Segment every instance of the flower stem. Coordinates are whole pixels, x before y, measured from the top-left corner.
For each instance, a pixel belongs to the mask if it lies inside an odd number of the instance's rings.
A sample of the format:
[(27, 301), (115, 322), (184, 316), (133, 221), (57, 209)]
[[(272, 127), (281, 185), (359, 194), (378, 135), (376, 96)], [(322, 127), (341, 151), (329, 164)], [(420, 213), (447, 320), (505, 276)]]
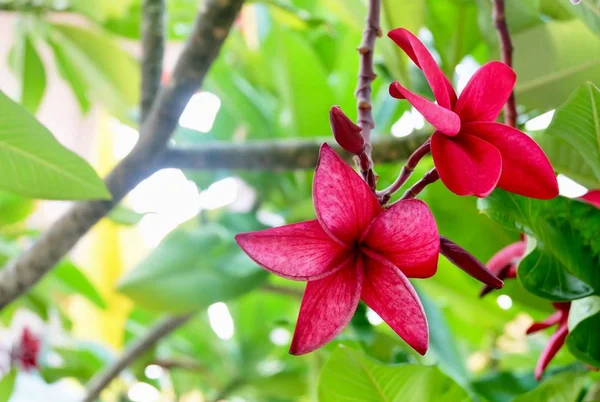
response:
[[(505, 4), (504, 0), (493, 0), (493, 16), (494, 22), (498, 35), (502, 57), (502, 61), (508, 66), (512, 68), (513, 47), (505, 16)], [(513, 90), (505, 106), (505, 123), (512, 127), (516, 127), (517, 115), (515, 96)]]
[(401, 170), (399, 175), (395, 181), (387, 188), (377, 193), (377, 195), (382, 205), (386, 204), (394, 193), (398, 191), (406, 182), (409, 179), (420, 160), (430, 152), (430, 141), (429, 139), (412, 153), (405, 165)]
[(409, 189), (405, 193), (400, 200), (406, 200), (415, 198), (426, 186), (433, 183), (439, 179), (439, 175), (436, 169), (434, 168), (425, 174), (423, 178), (416, 183)]
[(375, 39), (382, 35), (380, 24), (381, 5), (380, 0), (369, 0), (367, 20), (361, 43), (358, 49), (360, 56), (360, 60), (358, 82), (356, 93), (358, 113), (358, 120), (357, 124), (363, 129), (362, 134), (365, 140), (365, 151), (359, 157), (359, 166), (363, 177), (373, 191), (375, 191), (376, 185), (376, 176), (373, 170), (373, 165), (371, 157), (371, 132), (375, 125), (372, 115), (372, 109), (371, 96), (372, 90), (371, 85), (376, 77), (374, 70), (373, 58)]

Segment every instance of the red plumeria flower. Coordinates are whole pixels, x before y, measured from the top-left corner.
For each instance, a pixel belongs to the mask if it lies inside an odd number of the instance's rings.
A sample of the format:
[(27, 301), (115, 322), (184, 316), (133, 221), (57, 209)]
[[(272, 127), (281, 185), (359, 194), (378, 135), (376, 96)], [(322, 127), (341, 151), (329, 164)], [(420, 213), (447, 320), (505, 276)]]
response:
[(41, 343), (40, 339), (31, 332), (28, 328), (24, 328), (23, 333), (22, 331), (20, 342), (15, 352), (13, 352), (13, 359), (19, 362), (22, 368), (26, 371), (40, 367), (38, 364), (38, 359)]
[(453, 192), (459, 195), (472, 195), (484, 197), (490, 194), (496, 186), (517, 194), (540, 199), (549, 199), (558, 195), (558, 186), (552, 167), (541, 148), (527, 135), (516, 129), (495, 121), (511, 93), (517, 77), (512, 69), (500, 62), (490, 62), (481, 67), (470, 80), (458, 99), (453, 88), (423, 43), (409, 31), (399, 28), (387, 34), (413, 61), (423, 72), (434, 94), (437, 104), (404, 88), (397, 82), (391, 83), (390, 94), (395, 98), (408, 100), (436, 130), (431, 139), (431, 151), (435, 166), (443, 183)]
[(591, 190), (579, 198), (581, 200), (595, 206), (595, 207), (600, 208), (600, 190)]
[(528, 328), (526, 333), (530, 334), (544, 330), (558, 324), (557, 329), (550, 339), (543, 351), (537, 363), (534, 374), (536, 379), (539, 381), (542, 377), (543, 373), (550, 362), (556, 355), (565, 342), (568, 332), (568, 320), (571, 303), (569, 302), (564, 302), (560, 303), (552, 303), (557, 310), (556, 312), (543, 321), (534, 323)]
[(258, 264), (268, 271), (291, 280), (308, 281), (302, 302), (290, 350), (290, 354), (304, 354), (316, 350), (336, 337), (350, 321), (361, 298), (372, 309), (403, 339), (419, 353), (424, 354), (428, 347), (428, 326), (422, 305), (408, 278), (428, 278), (436, 273), (440, 241), (436, 224), (426, 204), (418, 200), (399, 201), (385, 211), (365, 182), (325, 143), (321, 149), (313, 184), (313, 200), (318, 219), (250, 233), (238, 234), (236, 239), (241, 248)]
[[(526, 241), (525, 236), (522, 236), (521, 240), (505, 247), (496, 253), (486, 264), (489, 270), (501, 280), (517, 278), (517, 265), (524, 255), (526, 250)], [(485, 285), (480, 293), (480, 298), (491, 292), (494, 288), (488, 285)]]

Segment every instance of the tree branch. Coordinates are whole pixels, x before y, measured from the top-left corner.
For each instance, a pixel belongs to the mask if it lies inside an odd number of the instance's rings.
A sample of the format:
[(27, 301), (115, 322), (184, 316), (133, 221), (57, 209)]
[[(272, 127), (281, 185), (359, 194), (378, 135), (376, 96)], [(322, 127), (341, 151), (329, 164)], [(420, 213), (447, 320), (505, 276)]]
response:
[(371, 157), (372, 146), (371, 143), (371, 132), (375, 125), (372, 115), (372, 109), (371, 96), (372, 90), (371, 85), (376, 77), (373, 60), (375, 41), (376, 38), (382, 35), (380, 26), (381, 0), (369, 0), (368, 12), (366, 26), (363, 35), (362, 41), (358, 49), (360, 56), (360, 63), (358, 81), (356, 92), (358, 115), (358, 119), (357, 124), (363, 129), (362, 134), (365, 140), (365, 151), (359, 157), (361, 171), (364, 177), (371, 189), (375, 190), (376, 184), (376, 177), (373, 171), (373, 165)]
[(121, 356), (118, 360), (101, 372), (95, 375), (90, 381), (87, 390), (87, 394), (82, 402), (92, 402), (96, 400), (100, 394), (119, 374), (159, 340), (167, 335), (187, 322), (192, 316), (192, 314), (179, 316), (169, 317), (162, 320), (155, 326), (143, 337), (131, 345)]
[(37, 239), (33, 246), (9, 263), (0, 273), (0, 309), (30, 288), (49, 271), (78, 241), (98, 220), (104, 216), (137, 184), (155, 170), (155, 158), (164, 149), (178, 122), (179, 117), (192, 95), (201, 85), (211, 65), (217, 56), (233, 22), (243, 4), (243, 0), (206, 0), (176, 66), (170, 82), (161, 89), (146, 120), (140, 128), (140, 140), (128, 156), (122, 160), (108, 176), (105, 181), (113, 196), (111, 201), (87, 201), (77, 203), (53, 224), (51, 228)]
[[(512, 63), (513, 47), (505, 16), (505, 4), (504, 0), (493, 0), (493, 16), (494, 22), (498, 35), (502, 57), (502, 61), (507, 65), (512, 68)], [(512, 127), (516, 127), (517, 115), (515, 96), (513, 90), (505, 106), (505, 123)]]
[[(314, 169), (317, 161), (319, 148), (327, 139), (316, 140), (254, 141), (239, 144), (223, 143), (218, 142), (205, 144), (200, 147), (179, 149), (171, 148), (164, 151), (157, 163), (162, 168), (173, 168), (207, 170), (231, 169), (263, 171), (304, 170)], [(379, 163), (389, 163), (406, 159), (427, 137), (427, 133), (423, 131), (403, 138), (388, 137), (378, 138), (374, 143), (373, 159)], [(352, 160), (352, 155), (344, 151), (336, 144), (331, 145), (348, 161)]]
[(160, 88), (162, 75), (162, 67), (165, 43), (165, 17), (166, 11), (165, 0), (144, 0), (143, 8), (142, 35), (142, 62), (141, 99), (140, 122), (145, 120), (156, 96)]

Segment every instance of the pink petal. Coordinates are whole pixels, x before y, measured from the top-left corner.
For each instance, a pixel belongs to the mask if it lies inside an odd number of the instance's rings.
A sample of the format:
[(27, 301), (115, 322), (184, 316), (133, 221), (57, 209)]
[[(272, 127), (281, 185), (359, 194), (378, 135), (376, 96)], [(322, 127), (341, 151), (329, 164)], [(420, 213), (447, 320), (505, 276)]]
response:
[(396, 267), (388, 261), (365, 257), (365, 277), (362, 292), (362, 299), (373, 310), (405, 341), (420, 354), (424, 355), (428, 348), (428, 323), (421, 303), (413, 287), (405, 275)]
[(435, 61), (432, 55), (421, 41), (409, 31), (403, 28), (399, 28), (389, 32), (388, 35), (413, 61), (423, 72), (434, 94), (437, 103), (444, 108), (448, 109), (452, 109), (456, 101), (456, 95), (450, 83)]
[(362, 258), (357, 259), (353, 259), (337, 272), (322, 279), (308, 282), (303, 298), (290, 350), (290, 354), (297, 355), (309, 353), (321, 347), (336, 337), (350, 321), (360, 300), (363, 278)]
[(560, 322), (564, 315), (563, 311), (557, 311), (551, 315), (543, 321), (534, 323), (526, 330), (526, 334), (530, 334), (544, 330), (553, 326)]
[(516, 129), (500, 123), (492, 123), (478, 122), (463, 125), (463, 132), (477, 136), (491, 144), (499, 150), (502, 156), (502, 173), (498, 183), (498, 187), (514, 193), (533, 198), (544, 199), (550, 199), (558, 196), (558, 186), (554, 171), (548, 159), (540, 147), (530, 137)]
[(507, 266), (515, 263), (522, 259), (526, 249), (526, 241), (519, 241), (509, 245), (500, 250), (490, 258), (486, 265), (493, 273), (498, 273)]
[(381, 207), (376, 197), (367, 185), (350, 166), (343, 161), (326, 143), (321, 148), (320, 155), (313, 182), (313, 199), (317, 216), (323, 227), (332, 237), (338, 239), (342, 244), (353, 245), (373, 219), (381, 212)]
[(403, 87), (397, 82), (393, 82), (390, 86), (390, 95), (396, 98), (403, 99), (407, 99), (424, 117), (432, 125), (439, 131), (450, 136), (456, 135), (460, 130), (461, 123), (458, 115), (449, 109), (436, 104), (425, 98), (419, 95), (415, 94)]
[(559, 327), (559, 328), (552, 336), (549, 341), (547, 346), (543, 351), (537, 363), (535, 370), (535, 378), (539, 381), (542, 376), (544, 371), (550, 362), (556, 355), (565, 342), (565, 340), (568, 334), (568, 330), (567, 323), (565, 323)]
[(350, 255), (349, 251), (338, 243), (332, 240), (322, 228), (317, 219), (274, 228), (267, 229), (255, 232), (237, 234), (235, 238), (239, 245), (250, 258), (266, 270), (284, 278), (295, 280), (313, 280), (321, 278), (330, 274), (341, 268)]
[(485, 197), (491, 193), (498, 182), (502, 169), (502, 161), (500, 153), (494, 146), (479, 138), (469, 135), (461, 135), (451, 139), (441, 133), (435, 132), (432, 137), (431, 144), (432, 156), (440, 177), (446, 187), (458, 195), (474, 195), (478, 197)]
[(418, 278), (427, 278), (433, 276), (436, 272), (440, 245), (437, 225), (427, 205), (423, 201), (413, 199), (398, 202), (374, 220), (364, 237), (363, 241), (368, 249), (383, 256), (402, 271), (407, 277)]
[(598, 208), (600, 208), (600, 190), (591, 190), (582, 196), (580, 199), (593, 205)]
[(491, 122), (495, 121), (509, 97), (512, 91), (516, 81), (516, 75), (513, 70), (502, 62), (492, 61), (481, 67), (472, 77), (459, 97), (454, 110), (460, 116), (463, 123), (478, 121), (486, 121)]

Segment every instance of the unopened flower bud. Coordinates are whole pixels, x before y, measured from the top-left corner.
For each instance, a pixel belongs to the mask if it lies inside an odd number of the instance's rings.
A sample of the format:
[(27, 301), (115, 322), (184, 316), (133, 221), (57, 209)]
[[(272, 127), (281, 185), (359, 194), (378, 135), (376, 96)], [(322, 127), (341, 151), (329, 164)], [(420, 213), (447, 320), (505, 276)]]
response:
[(358, 155), (363, 152), (365, 145), (364, 139), (361, 133), (362, 129), (351, 121), (338, 106), (333, 106), (330, 110), (330, 124), (335, 139), (340, 146), (345, 150), (353, 154)]

